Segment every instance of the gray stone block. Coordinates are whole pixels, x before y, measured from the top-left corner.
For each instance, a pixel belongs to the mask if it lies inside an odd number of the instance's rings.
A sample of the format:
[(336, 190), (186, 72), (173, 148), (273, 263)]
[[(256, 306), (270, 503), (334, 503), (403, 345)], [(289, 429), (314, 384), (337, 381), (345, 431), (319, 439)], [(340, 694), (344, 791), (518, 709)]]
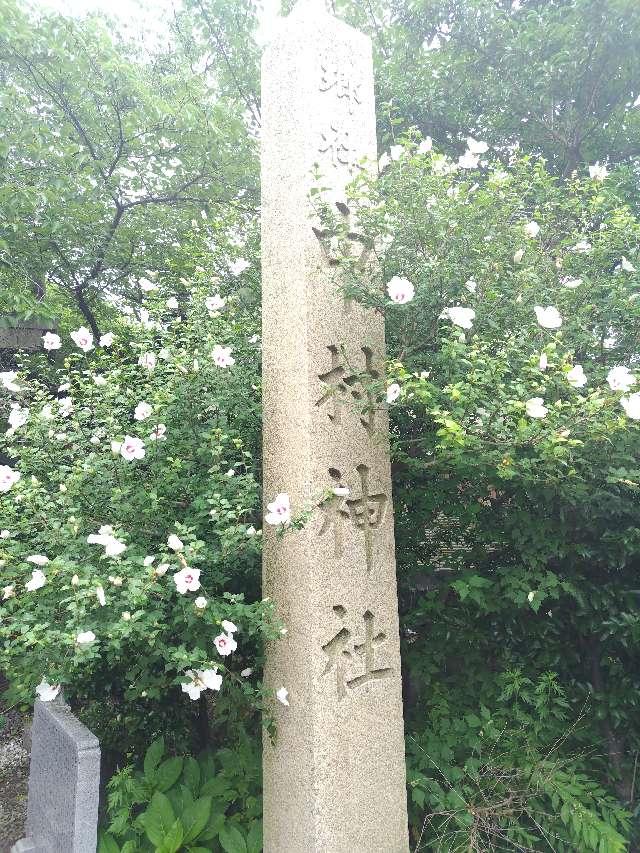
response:
[(39, 848), (36, 847), (32, 839), (26, 838), (18, 841), (11, 849), (11, 853), (38, 853)]
[(100, 771), (100, 752), (98, 740), (72, 713), (68, 706), (59, 698), (50, 703), (36, 701), (31, 733), (32, 746), (30, 766), (26, 837), (12, 848), (12, 853), (96, 853)]

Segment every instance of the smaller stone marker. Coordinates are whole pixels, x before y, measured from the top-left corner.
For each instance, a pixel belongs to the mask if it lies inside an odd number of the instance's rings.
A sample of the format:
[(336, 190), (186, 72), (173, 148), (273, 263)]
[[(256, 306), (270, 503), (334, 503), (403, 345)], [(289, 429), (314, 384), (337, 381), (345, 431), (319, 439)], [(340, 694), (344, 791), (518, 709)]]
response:
[(34, 315), (29, 321), (22, 320), (17, 314), (0, 315), (0, 349), (42, 350), (43, 346), (42, 336), (48, 331), (54, 331), (54, 326), (50, 319)]
[(15, 844), (10, 853), (96, 853), (100, 771), (100, 752), (98, 740), (72, 713), (68, 706), (59, 698), (51, 702), (36, 701), (31, 736), (32, 743), (29, 780), (26, 837)]

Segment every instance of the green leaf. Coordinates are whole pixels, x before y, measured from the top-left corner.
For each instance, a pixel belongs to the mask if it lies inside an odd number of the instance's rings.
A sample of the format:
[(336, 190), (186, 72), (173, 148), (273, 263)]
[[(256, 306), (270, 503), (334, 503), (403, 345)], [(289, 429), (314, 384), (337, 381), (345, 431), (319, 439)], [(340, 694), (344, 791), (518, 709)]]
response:
[(262, 821), (253, 821), (246, 840), (246, 844), (248, 853), (261, 853), (263, 845), (263, 840)]
[(180, 820), (181, 819), (176, 819), (170, 828), (167, 834), (160, 845), (157, 846), (156, 853), (177, 853), (182, 846), (184, 835), (184, 829)]
[(196, 801), (193, 805), (186, 809), (182, 817), (184, 828), (184, 842), (185, 844), (195, 840), (203, 831), (208, 823), (211, 812), (212, 804), (212, 797), (202, 797)]
[(157, 767), (164, 753), (164, 741), (163, 737), (160, 737), (149, 746), (144, 759), (144, 774), (151, 781)]
[(176, 783), (182, 772), (184, 759), (181, 757), (173, 757), (163, 762), (159, 767), (155, 775), (154, 784), (158, 791), (162, 792), (166, 791)]
[(97, 853), (120, 853), (120, 847), (112, 836), (107, 833), (100, 833), (100, 835)]
[(420, 788), (416, 787), (411, 790), (411, 798), (413, 802), (417, 805), (422, 808), (424, 806), (426, 795), (425, 791)]
[(153, 845), (159, 846), (164, 840), (175, 820), (175, 815), (170, 802), (166, 795), (160, 792), (155, 792), (147, 809), (141, 817), (141, 821), (147, 836)]
[(207, 841), (217, 837), (224, 826), (225, 822), (225, 816), (222, 812), (212, 813), (206, 828), (201, 834), (199, 840), (202, 841)]
[(244, 839), (240, 831), (234, 826), (225, 826), (220, 830), (219, 839), (225, 853), (247, 853), (247, 847)]
[(227, 779), (222, 776), (216, 776), (205, 782), (200, 791), (201, 795), (211, 795), (214, 797), (224, 798), (224, 795), (228, 792), (230, 784), (228, 779)]
[(200, 767), (197, 761), (193, 757), (189, 756), (185, 758), (183, 773), (184, 773), (184, 782), (190, 789), (195, 796), (197, 795), (200, 783)]

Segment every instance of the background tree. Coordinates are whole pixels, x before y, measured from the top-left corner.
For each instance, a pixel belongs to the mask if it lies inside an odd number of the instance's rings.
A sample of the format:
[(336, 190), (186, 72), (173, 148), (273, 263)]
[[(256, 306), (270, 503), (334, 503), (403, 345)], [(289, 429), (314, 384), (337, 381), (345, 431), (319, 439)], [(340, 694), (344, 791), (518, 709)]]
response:
[(640, 10), (633, 0), (439, 0), (369, 0), (365, 3), (338, 0), (338, 8), (351, 20), (368, 29), (375, 45), (378, 99), (380, 131), (387, 141), (399, 129), (415, 126), (425, 135), (431, 135), (446, 152), (463, 153), (465, 137), (476, 134), (505, 151), (514, 145), (524, 151), (543, 155), (552, 171), (567, 176), (580, 164), (607, 161), (614, 164), (631, 163), (640, 155), (640, 54)]
[(80, 22), (51, 14), (36, 19), (11, 0), (3, 0), (0, 33), (0, 72), (2, 79), (0, 171), (0, 271), (5, 309), (29, 307), (30, 298), (40, 301), (47, 285), (53, 285), (64, 304), (78, 310), (95, 335), (99, 336), (98, 307), (107, 299), (140, 302), (139, 280), (145, 273), (166, 270), (168, 259), (185, 239), (199, 235), (202, 250), (219, 231), (234, 229), (238, 237), (257, 205), (254, 144), (233, 100), (226, 99), (210, 86), (211, 66), (197, 72), (177, 46), (146, 55), (95, 16)]

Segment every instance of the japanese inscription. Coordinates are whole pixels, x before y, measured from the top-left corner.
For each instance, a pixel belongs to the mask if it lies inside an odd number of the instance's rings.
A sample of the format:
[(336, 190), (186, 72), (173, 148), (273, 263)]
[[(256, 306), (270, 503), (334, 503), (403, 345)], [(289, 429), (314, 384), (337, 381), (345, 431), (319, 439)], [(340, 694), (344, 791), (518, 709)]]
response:
[(365, 363), (363, 372), (354, 372), (347, 363), (344, 351), (340, 352), (337, 346), (328, 346), (331, 357), (331, 367), (329, 371), (318, 375), (324, 387), (324, 392), (315, 405), (326, 409), (329, 419), (336, 424), (341, 424), (343, 412), (352, 404), (360, 411), (360, 421), (369, 435), (374, 432), (376, 407), (375, 395), (371, 387), (371, 381), (379, 379), (380, 374), (373, 366), (373, 351), (366, 347), (361, 347)]
[(321, 60), (321, 76), (319, 88), (323, 92), (335, 90), (339, 100), (346, 102), (349, 114), (353, 114), (355, 107), (361, 104), (361, 82), (356, 82), (354, 78), (354, 72), (352, 68), (346, 69), (340, 67), (336, 61), (326, 57)]
[(330, 500), (322, 504), (320, 508), (323, 513), (323, 517), (319, 535), (323, 535), (329, 531), (333, 531), (334, 539), (334, 556), (343, 557), (344, 533), (345, 525), (350, 525), (363, 532), (365, 547), (367, 569), (370, 573), (373, 563), (374, 541), (374, 531), (381, 526), (384, 520), (389, 498), (383, 493), (370, 493), (369, 478), (370, 469), (365, 465), (360, 465), (355, 468), (360, 481), (360, 497), (351, 497), (351, 490), (344, 484), (341, 472), (333, 468), (329, 469), (329, 473), (336, 485), (335, 492)]
[(350, 139), (349, 131), (341, 127), (337, 121), (333, 121), (329, 125), (320, 135), (321, 138), (318, 147), (320, 153), (328, 154), (328, 158), (333, 166), (346, 165), (352, 168), (356, 165), (356, 151)]
[[(320, 60), (320, 73), (319, 90), (336, 96), (336, 105), (340, 108), (344, 105), (347, 110), (338, 110), (345, 118), (352, 117), (357, 106), (362, 104), (361, 88), (363, 83), (357, 80), (353, 67), (340, 65), (336, 60), (327, 56)], [(320, 140), (318, 146), (319, 153), (326, 154), (333, 166), (346, 165), (350, 170), (356, 167), (358, 158), (357, 151), (351, 139), (350, 131), (337, 115), (330, 122), (328, 126), (320, 132)]]
[(350, 209), (343, 201), (334, 203), (342, 221), (342, 227), (339, 229), (340, 233), (335, 233), (322, 227), (312, 226), (313, 230), (321, 245), (329, 264), (334, 265), (338, 264), (342, 255), (341, 248), (341, 236), (348, 241), (350, 254), (357, 262), (360, 268), (364, 267), (371, 251), (372, 245), (358, 229), (355, 218)]
[[(363, 613), (364, 635), (362, 642), (358, 642), (353, 633), (344, 625), (322, 648), (326, 658), (324, 676), (335, 670), (337, 693), (340, 699), (344, 698), (349, 691), (354, 691), (370, 682), (386, 678), (392, 675), (393, 667), (375, 667), (375, 650), (387, 640), (386, 634), (382, 632), (375, 633), (375, 616), (369, 609)], [(347, 612), (345, 608), (339, 605), (332, 609), (345, 623)], [(362, 673), (354, 677), (349, 677), (359, 659), (362, 663)]]

